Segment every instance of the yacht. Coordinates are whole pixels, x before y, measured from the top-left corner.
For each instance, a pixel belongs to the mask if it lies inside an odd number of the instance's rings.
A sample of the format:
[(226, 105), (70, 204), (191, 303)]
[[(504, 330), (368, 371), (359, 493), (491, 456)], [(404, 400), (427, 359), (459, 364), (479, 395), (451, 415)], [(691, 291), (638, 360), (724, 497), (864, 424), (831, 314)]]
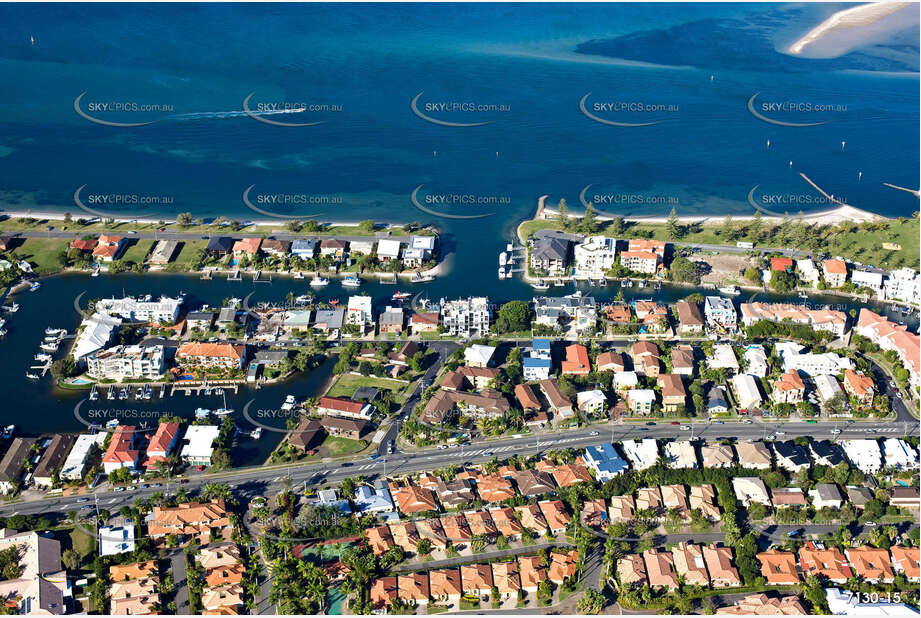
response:
[(128, 389), (126, 388), (122, 388), (119, 392), (118, 396), (119, 400), (126, 400), (128, 397)]
[(25, 376), (30, 379), (33, 380), (37, 380), (41, 377), (40, 376), (36, 374), (28, 372), (26, 372)]
[(138, 387), (136, 390), (135, 395), (135, 399), (138, 400), (143, 399), (144, 395), (144, 391), (142, 387)]
[(250, 434), (251, 438), (257, 439), (261, 438), (262, 432), (263, 431), (262, 427), (256, 427)]
[(282, 410), (287, 411), (293, 409), (296, 403), (296, 398), (292, 395), (287, 395), (285, 400), (281, 407)]
[(342, 282), (343, 287), (351, 287), (356, 288), (360, 286), (362, 282), (357, 276), (349, 275)]
[(301, 280), (305, 278), (303, 272), (299, 271), (296, 271), (292, 277), (296, 280)]
[(226, 400), (226, 396), (222, 390), (223, 403), (223, 407), (214, 410), (213, 413), (217, 416), (224, 416), (229, 415), (234, 413), (234, 410), (231, 408), (227, 408)]
[(801, 291), (798, 293), (798, 297), (801, 298), (805, 299), (809, 297), (805, 291)]
[(194, 413), (196, 419), (207, 419), (211, 412), (211, 410), (206, 408), (196, 408)]
[(550, 286), (549, 284), (542, 280), (540, 282), (531, 284), (533, 289), (538, 290), (547, 290), (551, 287)]
[(19, 303), (11, 303), (13, 304), (3, 306), (2, 309), (10, 313), (14, 313), (18, 311), (20, 307)]
[(118, 419), (112, 419), (106, 423), (105, 426), (108, 429), (114, 429), (118, 427), (120, 423)]
[(554, 281), (553, 285), (556, 286), (563, 286), (564, 284), (564, 280), (563, 282), (562, 278), (558, 278)]
[(34, 356), (34, 360), (39, 361), (45, 362), (46, 361), (52, 360), (52, 355), (45, 353), (39, 353)]
[(741, 292), (737, 286), (729, 285), (731, 286), (725, 286), (718, 289), (719, 292), (723, 294), (733, 296), (741, 294)]
[(12, 424), (5, 427), (1, 437), (6, 440), (11, 438), (15, 431), (16, 426)]
[(643, 280), (641, 280), (637, 282), (637, 288), (642, 289), (644, 289), (646, 286), (646, 282)]
[(94, 384), (89, 394), (89, 400), (94, 401), (98, 400), (99, 393), (95, 385)]
[(308, 285), (315, 287), (321, 287), (325, 286), (329, 284), (329, 280), (330, 279), (318, 276), (313, 277)]
[(306, 305), (310, 303), (311, 299), (312, 298), (306, 295), (301, 295), (296, 297), (295, 302), (298, 305)]
[(38, 290), (41, 286), (41, 282), (36, 281), (31, 284), (29, 289), (33, 292)]
[(91, 275), (91, 277), (98, 277), (100, 274), (100, 270), (101, 269), (98, 268), (94, 269)]
[(393, 300), (402, 300), (407, 298), (411, 296), (411, 294), (407, 292), (403, 292), (401, 291), (393, 294), (392, 297)]
[(42, 343), (39, 347), (43, 350), (47, 352), (56, 352), (59, 347), (57, 343)]
[(66, 334), (66, 329), (61, 328), (57, 328), (47, 327), (45, 330), (45, 334), (54, 336)]

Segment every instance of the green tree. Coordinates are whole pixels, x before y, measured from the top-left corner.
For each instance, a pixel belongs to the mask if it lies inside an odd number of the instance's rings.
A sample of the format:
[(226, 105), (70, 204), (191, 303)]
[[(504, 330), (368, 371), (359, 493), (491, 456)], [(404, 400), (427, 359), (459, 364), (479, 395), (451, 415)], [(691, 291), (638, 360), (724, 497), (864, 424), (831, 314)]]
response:
[(599, 614), (604, 607), (606, 600), (603, 594), (591, 587), (587, 587), (584, 594), (579, 600), (577, 604), (577, 611), (581, 614)]
[(676, 209), (674, 206), (671, 210), (666, 223), (666, 234), (669, 240), (677, 240), (683, 236), (682, 231), (677, 214)]
[(532, 318), (532, 311), (528, 303), (524, 301), (516, 300), (504, 304), (499, 310), (496, 321), (496, 329), (498, 333), (503, 333), (524, 331), (530, 329)]

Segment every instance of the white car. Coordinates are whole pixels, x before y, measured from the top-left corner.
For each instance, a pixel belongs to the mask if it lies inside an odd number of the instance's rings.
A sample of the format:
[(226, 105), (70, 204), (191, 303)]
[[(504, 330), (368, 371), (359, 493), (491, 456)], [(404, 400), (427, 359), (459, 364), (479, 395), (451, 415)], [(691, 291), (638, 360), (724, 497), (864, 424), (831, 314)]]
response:
[(842, 433), (843, 432), (839, 429), (833, 429), (831, 432), (832, 435), (837, 435)]
[(588, 435), (592, 436), (596, 436), (599, 435), (599, 432), (597, 431), (593, 431)]
[(780, 436), (786, 435), (785, 432), (781, 431), (777, 431), (776, 430), (775, 435)]
[(448, 446), (444, 444), (442, 444), (437, 447), (439, 450), (443, 450), (448, 448)]
[(689, 430), (691, 429), (689, 425), (683, 425), (679, 428), (682, 430)]

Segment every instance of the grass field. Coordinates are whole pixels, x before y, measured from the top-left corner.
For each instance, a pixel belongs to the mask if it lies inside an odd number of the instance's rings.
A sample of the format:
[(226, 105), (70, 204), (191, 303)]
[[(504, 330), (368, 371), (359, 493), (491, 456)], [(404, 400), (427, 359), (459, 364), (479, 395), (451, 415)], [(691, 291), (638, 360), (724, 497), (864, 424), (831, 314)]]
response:
[(155, 240), (142, 240), (137, 241), (126, 250), (121, 258), (124, 262), (142, 263), (154, 244)]
[(93, 536), (80, 528), (74, 528), (69, 534), (72, 549), (80, 556), (81, 560), (84, 560), (94, 552), (96, 547), (95, 540)]
[(328, 391), (327, 395), (333, 397), (351, 397), (357, 388), (364, 386), (374, 387), (383, 390), (388, 390), (393, 392), (398, 402), (402, 402), (405, 397), (405, 392), (408, 386), (406, 382), (383, 379), (372, 376), (364, 376), (348, 373), (340, 376)]
[(33, 269), (40, 274), (48, 274), (60, 270), (61, 266), (58, 257), (61, 251), (67, 247), (67, 241), (60, 239), (49, 239), (29, 238), (15, 251), (16, 256), (27, 261), (33, 265)]
[(328, 457), (338, 457), (351, 455), (362, 451), (368, 444), (363, 440), (355, 440), (334, 436), (328, 436), (318, 448), (325, 449)]
[[(117, 222), (111, 223), (95, 222), (84, 225), (77, 224), (75, 219), (80, 218), (81, 214), (74, 215), (74, 220), (70, 222), (46, 219), (24, 220), (15, 217), (0, 221), (0, 231), (45, 231), (48, 226), (82, 235), (96, 235), (103, 232), (121, 233), (126, 235), (129, 231), (144, 232), (153, 232), (165, 227), (168, 232), (210, 235), (230, 235), (239, 234), (256, 235), (263, 234), (268, 235), (281, 230), (290, 234), (285, 221), (281, 221), (267, 225), (249, 225), (235, 232), (230, 226), (197, 224), (186, 226), (180, 226), (174, 223), (170, 224), (163, 222)], [(382, 228), (366, 232), (355, 225), (326, 226), (315, 232), (302, 231), (302, 236), (331, 235), (372, 236)], [(418, 230), (413, 234), (422, 235), (430, 235), (432, 231)], [(391, 230), (396, 234), (404, 233), (398, 226)]]

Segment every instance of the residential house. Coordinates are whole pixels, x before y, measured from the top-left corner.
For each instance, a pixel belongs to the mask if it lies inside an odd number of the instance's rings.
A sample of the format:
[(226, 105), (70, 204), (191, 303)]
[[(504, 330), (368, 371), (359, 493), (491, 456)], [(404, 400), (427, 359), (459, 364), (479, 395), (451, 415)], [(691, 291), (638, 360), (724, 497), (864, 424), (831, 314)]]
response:
[(764, 443), (759, 441), (738, 441), (735, 446), (736, 453), (741, 467), (745, 468), (766, 470), (772, 468), (772, 460), (770, 451)]
[(889, 550), (866, 546), (855, 548), (846, 548), (845, 553), (856, 576), (869, 583), (891, 583), (895, 580)]
[(147, 519), (148, 535), (157, 542), (169, 535), (177, 536), (181, 543), (196, 537), (202, 545), (206, 545), (217, 539), (229, 540), (232, 530), (228, 512), (222, 499), (205, 502), (182, 503), (174, 507), (155, 506)]
[(58, 479), (58, 475), (62, 468), (64, 462), (75, 441), (75, 437), (70, 434), (55, 434), (32, 472), (33, 483), (40, 489), (50, 489)]
[(739, 373), (733, 376), (731, 381), (736, 395), (736, 400), (740, 410), (748, 410), (759, 407), (763, 400), (757, 382), (753, 376)]
[(704, 303), (704, 312), (708, 328), (719, 333), (732, 333), (736, 330), (737, 324), (737, 314), (735, 309), (731, 300), (717, 296), (706, 296)]
[(610, 505), (608, 510), (609, 518), (612, 523), (621, 522), (629, 522), (633, 520), (636, 507), (634, 499), (632, 495), (625, 495), (623, 496), (614, 496), (610, 498)]
[(671, 359), (672, 373), (683, 376), (693, 376), (695, 368), (693, 349), (689, 346), (683, 345), (679, 345), (671, 350)]
[(422, 312), (414, 313), (410, 316), (410, 331), (413, 336), (418, 336), (425, 332), (436, 332), (439, 325), (439, 312)]
[(768, 551), (759, 553), (755, 556), (761, 566), (761, 574), (768, 585), (797, 585), (800, 581), (800, 577), (797, 569), (796, 556), (791, 552), (787, 552), (773, 549)]
[(565, 375), (587, 375), (590, 371), (590, 363), (587, 349), (581, 345), (575, 344), (566, 347), (565, 351), (566, 359), (561, 362), (561, 373)]
[(802, 379), (796, 371), (790, 371), (781, 375), (778, 379), (773, 382), (773, 389), (771, 395), (771, 399), (776, 403), (780, 403), (795, 404), (804, 400), (805, 394), (805, 385)]
[(652, 341), (638, 341), (631, 346), (630, 353), (634, 369), (637, 373), (641, 373), (650, 378), (656, 378), (660, 373), (659, 351), (658, 347)]
[(757, 477), (736, 477), (732, 479), (733, 489), (737, 499), (743, 506), (747, 507), (754, 503), (759, 503), (769, 507), (771, 503), (768, 493), (767, 488), (761, 479)]
[(629, 554), (617, 560), (617, 572), (618, 580), (621, 586), (629, 587), (638, 586), (642, 587), (648, 583), (646, 572), (645, 562), (643, 556), (638, 554)]
[(663, 408), (666, 414), (683, 414), (685, 410), (686, 404), (687, 393), (684, 387), (681, 376), (676, 374), (660, 374), (657, 379), (657, 383), (661, 390)]
[(678, 301), (675, 306), (675, 310), (678, 318), (677, 335), (682, 336), (697, 336), (703, 334), (705, 323), (704, 317), (701, 312), (699, 306), (696, 302)]
[(852, 572), (843, 553), (836, 547), (825, 548), (824, 544), (808, 541), (799, 549), (800, 566), (805, 577), (811, 575), (839, 584), (845, 584), (852, 576)]
[(135, 469), (138, 465), (140, 452), (135, 446), (137, 434), (135, 426), (119, 425), (113, 432), (107, 449), (102, 459), (103, 470), (107, 474), (121, 468)]
[(846, 261), (835, 259), (828, 259), (823, 261), (822, 266), (822, 271), (823, 277), (827, 285), (832, 288), (840, 288), (846, 281), (848, 272)]
[(220, 433), (220, 427), (213, 425), (191, 425), (186, 429), (184, 440), (187, 444), (183, 445), (180, 454), (182, 461), (191, 466), (210, 466), (214, 450), (214, 443)]
[(630, 411), (635, 415), (647, 415), (651, 414), (655, 403), (655, 391), (648, 389), (634, 389), (628, 391), (625, 398)]
[(558, 382), (554, 379), (540, 380), (540, 386), (543, 393), (550, 405), (551, 409), (563, 418), (569, 417), (573, 415), (573, 410), (572, 403), (560, 390)]
[(606, 403), (606, 398), (604, 394), (601, 390), (593, 389), (595, 390), (584, 391), (577, 393), (577, 406), (579, 410), (585, 414), (592, 415), (599, 415), (605, 411)]
[(613, 444), (609, 443), (603, 443), (596, 446), (590, 446), (586, 447), (583, 457), (585, 464), (599, 482), (605, 482), (628, 470), (627, 464), (616, 450)]
[(670, 590), (676, 590), (679, 586), (678, 578), (674, 566), (674, 559), (671, 552), (657, 549), (651, 549), (643, 552), (643, 556), (648, 580), (651, 588), (667, 588)]
[[(570, 521), (570, 516), (561, 500), (544, 500), (537, 503), (551, 534), (559, 534), (564, 532)], [(524, 519), (522, 523), (524, 526)]]
[(854, 397), (862, 404), (867, 405), (872, 404), (875, 393), (873, 377), (866, 375), (861, 371), (855, 371), (847, 368), (844, 373), (844, 389), (848, 395)]
[(538, 496), (553, 492), (556, 486), (550, 474), (547, 472), (539, 470), (524, 470), (514, 474), (513, 478), (520, 494), (526, 497)]
[(682, 578), (686, 584), (695, 585), (706, 587), (711, 583), (707, 570), (702, 547), (698, 545), (681, 541), (672, 548), (673, 563), (678, 576)]
[(242, 369), (246, 358), (246, 349), (244, 345), (225, 343), (189, 342), (180, 345), (175, 354), (176, 362), (186, 369), (206, 368)]

